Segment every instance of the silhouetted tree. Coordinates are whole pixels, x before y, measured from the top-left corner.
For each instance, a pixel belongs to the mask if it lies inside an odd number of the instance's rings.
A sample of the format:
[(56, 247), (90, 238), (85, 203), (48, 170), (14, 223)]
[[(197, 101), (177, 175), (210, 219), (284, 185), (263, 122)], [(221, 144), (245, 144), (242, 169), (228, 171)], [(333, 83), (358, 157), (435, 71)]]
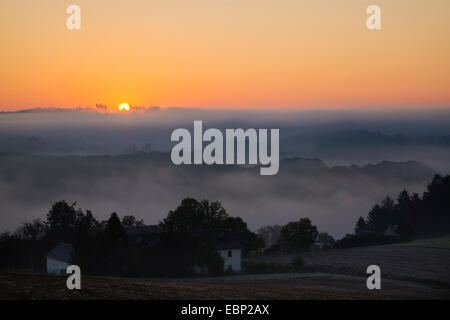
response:
[(369, 211), (367, 219), (367, 226), (377, 234), (383, 235), (389, 223), (400, 227), (398, 231), (402, 233), (400, 239), (411, 239), (417, 236), (434, 236), (450, 234), (450, 176), (443, 177), (436, 174), (421, 197), (418, 193), (411, 194), (406, 190), (401, 191), (397, 197), (396, 203), (391, 198), (387, 197), (382, 201), (381, 205), (377, 204)]
[(195, 199), (187, 198), (182, 200), (181, 204), (174, 210), (169, 212), (167, 217), (160, 223), (160, 227), (168, 233), (185, 232), (197, 232), (210, 229), (226, 229), (233, 232), (240, 238), (243, 249), (243, 253), (247, 254), (252, 251), (264, 248), (264, 240), (254, 233), (249, 230), (246, 223), (240, 217), (230, 217), (222, 206), (220, 202), (216, 201), (210, 202), (207, 200), (198, 201)]
[(98, 245), (101, 240), (99, 233), (100, 228), (100, 224), (94, 217), (91, 212), (92, 211), (87, 210), (85, 215), (82, 215), (77, 226), (77, 230), (75, 239), (74, 243), (75, 249), (74, 256), (74, 260), (83, 270), (90, 271), (90, 262), (93, 261), (98, 249)]
[(375, 205), (370, 211), (367, 218), (367, 226), (377, 234), (381, 235), (385, 232), (387, 228), (392, 222), (395, 212), (395, 204), (392, 198), (388, 196), (382, 201), (381, 205)]
[(126, 241), (127, 236), (125, 231), (122, 226), (120, 220), (118, 216), (115, 212), (113, 212), (110, 217), (107, 221), (104, 231), (105, 238), (109, 246), (114, 246), (119, 240), (124, 241)]
[(19, 228), (18, 233), (23, 239), (28, 241), (29, 245), (29, 252), (30, 266), (32, 271), (35, 271), (36, 249), (38, 240), (43, 236), (46, 229), (45, 224), (39, 219), (35, 219), (30, 222), (26, 222)]
[(277, 243), (280, 237), (280, 234), (282, 226), (277, 224), (275, 225), (270, 225), (263, 227), (262, 227), (257, 230), (257, 234), (264, 239), (266, 246), (269, 247)]
[(228, 214), (218, 201), (210, 202), (207, 200), (198, 201), (195, 199), (189, 198), (185, 198), (175, 210), (169, 212), (167, 216), (159, 225), (164, 229), (173, 232), (190, 232), (223, 227), (228, 216)]
[(48, 235), (53, 242), (65, 241), (63, 242), (73, 243), (76, 229), (79, 219), (82, 215), (82, 212), (75, 210), (76, 202), (69, 206), (65, 200), (55, 203), (49, 211), (46, 218), (46, 223), (48, 230), (47, 237)]
[(416, 234), (416, 233), (410, 224), (400, 224), (397, 228), (397, 232), (399, 236), (401, 241), (411, 241), (415, 239), (417, 235)]
[(399, 194), (397, 198), (397, 206), (400, 208), (407, 208), (410, 206), (411, 202), (411, 198), (407, 190), (402, 190)]
[(319, 234), (316, 226), (312, 225), (310, 218), (302, 218), (297, 222), (291, 222), (282, 227), (280, 235), (280, 243), (283, 248), (292, 251), (296, 251), (309, 249), (311, 245), (315, 242), (318, 235)]
[(330, 248), (334, 246), (335, 244), (335, 240), (332, 236), (325, 232), (322, 232), (321, 234), (320, 232), (317, 238), (316, 241), (321, 242), (325, 244), (325, 246)]
[(144, 221), (141, 219), (137, 219), (135, 216), (131, 215), (127, 215), (122, 217), (122, 222), (121, 220), (122, 226), (126, 227), (139, 226), (144, 226)]
[(435, 175), (433, 179), (423, 194), (422, 201), (422, 210), (421, 214), (423, 217), (421, 230), (424, 235), (442, 235), (450, 233), (450, 175), (443, 177), (439, 175)]
[(265, 247), (265, 243), (264, 239), (255, 233), (249, 230), (247, 224), (239, 217), (229, 217), (224, 220), (223, 228), (233, 232), (233, 233), (239, 237), (241, 241), (243, 254), (246, 255), (253, 251), (257, 251)]
[(361, 231), (369, 229), (366, 222), (363, 217), (360, 216), (357, 221), (356, 223), (355, 230), (354, 229), (355, 234), (359, 234)]
[(4, 270), (8, 270), (20, 268), (25, 268), (29, 266), (28, 252), (26, 243), (20, 236), (17, 232), (15, 233), (3, 232), (0, 236), (0, 269)]
[(406, 218), (411, 214), (412, 206), (412, 202), (411, 197), (407, 190), (402, 190), (397, 197), (397, 203), (395, 206), (395, 210), (393, 219), (393, 223), (399, 225), (405, 223)]

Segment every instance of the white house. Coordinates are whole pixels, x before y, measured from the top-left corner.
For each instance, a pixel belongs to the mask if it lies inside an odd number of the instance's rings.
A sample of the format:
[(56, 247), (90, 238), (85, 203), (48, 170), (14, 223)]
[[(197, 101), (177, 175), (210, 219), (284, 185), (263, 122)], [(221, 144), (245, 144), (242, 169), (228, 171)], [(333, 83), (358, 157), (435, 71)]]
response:
[(205, 239), (209, 241), (220, 254), (224, 260), (224, 270), (230, 270), (236, 272), (242, 272), (242, 249), (240, 241), (238, 237), (234, 233), (224, 230), (219, 229), (217, 230), (208, 230), (200, 232), (200, 236)]
[(384, 234), (386, 236), (392, 236), (398, 238), (399, 238), (398, 229), (398, 225), (390, 224), (389, 224)]
[(47, 254), (46, 259), (47, 269), (47, 273), (52, 274), (66, 274), (66, 268), (72, 264), (72, 260), (73, 248), (71, 244), (60, 242)]
[(233, 249), (219, 250), (219, 252), (224, 260), (224, 269), (227, 270), (231, 270), (235, 272), (241, 272), (242, 270), (242, 253), (240, 248), (237, 248)]
[[(224, 260), (224, 270), (231, 270), (235, 272), (242, 272), (242, 255), (241, 244), (238, 237), (231, 232), (223, 229), (213, 229), (211, 230), (205, 230), (198, 232), (194, 232), (194, 234), (211, 243), (216, 250), (217, 250)], [(127, 227), (125, 230), (128, 236), (128, 243), (135, 248), (139, 249), (149, 245), (155, 244), (159, 241), (163, 231), (156, 225), (148, 225), (150, 226)], [(198, 273), (205, 273), (206, 271), (199, 267), (194, 267), (194, 270)]]

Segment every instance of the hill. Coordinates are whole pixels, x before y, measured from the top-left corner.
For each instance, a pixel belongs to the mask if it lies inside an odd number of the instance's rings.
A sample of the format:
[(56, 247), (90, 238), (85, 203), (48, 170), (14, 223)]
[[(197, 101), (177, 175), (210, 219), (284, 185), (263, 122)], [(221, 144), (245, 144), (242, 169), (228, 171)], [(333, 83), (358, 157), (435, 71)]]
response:
[[(450, 275), (448, 271), (450, 270), (450, 238), (434, 238), (436, 239), (419, 240), (408, 243), (395, 244), (378, 246), (362, 247), (343, 249), (335, 249), (326, 251), (310, 252), (301, 253), (300, 256), (304, 259), (306, 266), (317, 271), (338, 273), (359, 276), (365, 275), (367, 266), (374, 264), (380, 266), (383, 279), (390, 279), (415, 282), (450, 289)], [(295, 255), (286, 255), (282, 256), (269, 256), (250, 259), (252, 261), (259, 261), (283, 263), (290, 263)]]

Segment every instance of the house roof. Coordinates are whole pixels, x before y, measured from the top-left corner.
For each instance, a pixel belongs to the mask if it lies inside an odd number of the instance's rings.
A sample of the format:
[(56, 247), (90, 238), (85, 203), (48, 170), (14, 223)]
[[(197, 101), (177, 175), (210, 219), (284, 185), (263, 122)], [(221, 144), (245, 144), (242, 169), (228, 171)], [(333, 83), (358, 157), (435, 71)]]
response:
[(47, 258), (50, 258), (56, 260), (67, 262), (71, 262), (72, 258), (73, 246), (70, 244), (62, 242), (60, 242), (47, 254)]
[(374, 231), (369, 229), (358, 229), (355, 233), (358, 235), (365, 235), (363, 234), (369, 235), (374, 233)]
[[(211, 243), (216, 250), (241, 249), (241, 243), (238, 237), (233, 233), (225, 229), (211, 229), (207, 230), (203, 230), (198, 232), (193, 232), (193, 234)], [(148, 226), (125, 227), (124, 228), (129, 238), (129, 243), (135, 247), (140, 247), (151, 244), (159, 241), (162, 231), (158, 225), (150, 225)]]
[(383, 234), (386, 236), (398, 236), (397, 227), (397, 225), (390, 224), (386, 229), (385, 233)]
[(241, 243), (239, 237), (235, 234), (227, 230), (223, 229), (215, 229), (211, 230), (204, 230), (199, 232), (198, 235), (202, 238), (210, 242), (216, 250), (240, 249), (242, 248)]

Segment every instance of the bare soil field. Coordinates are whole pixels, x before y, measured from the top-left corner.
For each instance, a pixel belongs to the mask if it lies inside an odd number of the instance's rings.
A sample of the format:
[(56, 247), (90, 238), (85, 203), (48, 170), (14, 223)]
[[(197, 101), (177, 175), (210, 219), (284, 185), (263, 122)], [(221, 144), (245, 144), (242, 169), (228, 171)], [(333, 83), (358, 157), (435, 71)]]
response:
[[(43, 274), (15, 273), (0, 273), (0, 299), (450, 299), (450, 238), (422, 240), (405, 244), (401, 244), (300, 253), (306, 264), (304, 273), (295, 273), (249, 275), (245, 274), (212, 278), (168, 279), (140, 279), (82, 276), (82, 290), (67, 290), (65, 276), (54, 276)], [(381, 290), (368, 290), (366, 286), (366, 267), (374, 263), (381, 267)], [(267, 262), (290, 263), (295, 255), (279, 255), (254, 258), (249, 260)]]
[(440, 238), (438, 239), (420, 240), (404, 244), (398, 244), (341, 249), (312, 252), (307, 252), (295, 255), (287, 255), (269, 256), (253, 258), (249, 260), (258, 261), (284, 263), (290, 263), (295, 256), (301, 256), (304, 260), (307, 267), (317, 271), (354, 275), (365, 276), (367, 266), (374, 264), (380, 266), (383, 279), (407, 280), (446, 288), (450, 288), (450, 238)]
[(387, 280), (382, 282), (382, 290), (369, 291), (365, 284), (365, 278), (325, 274), (293, 274), (254, 276), (239, 276), (234, 281), (233, 277), (217, 278), (213, 281), (207, 279), (201, 280), (156, 280), (102, 277), (82, 277), (82, 290), (67, 290), (65, 281), (67, 277), (36, 274), (0, 273), (0, 299), (94, 299), (199, 299), (203, 300), (212, 299), (376, 299), (450, 299), (450, 290), (406, 282)]

